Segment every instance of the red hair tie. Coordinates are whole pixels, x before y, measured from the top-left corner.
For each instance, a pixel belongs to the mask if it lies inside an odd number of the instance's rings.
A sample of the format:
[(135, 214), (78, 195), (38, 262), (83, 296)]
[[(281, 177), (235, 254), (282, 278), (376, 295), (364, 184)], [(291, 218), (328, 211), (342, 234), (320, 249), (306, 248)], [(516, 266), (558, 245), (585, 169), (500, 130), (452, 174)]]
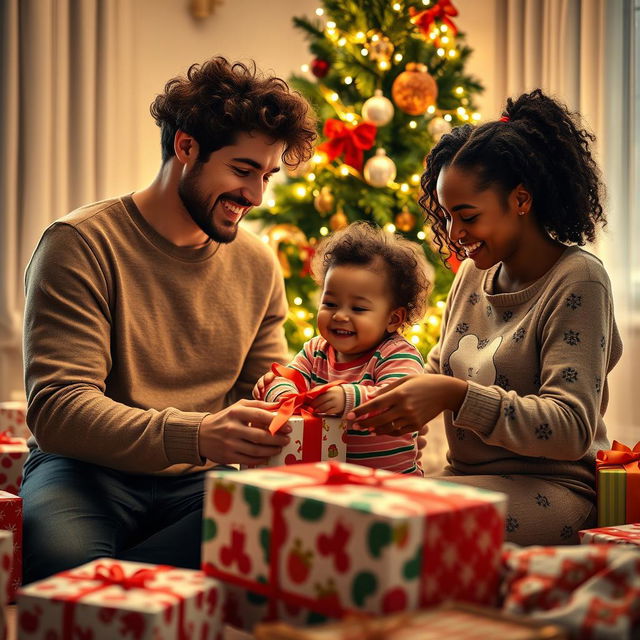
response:
[(509, 122), (510, 119), (509, 116), (503, 116), (499, 118), (499, 121), (504, 122)]

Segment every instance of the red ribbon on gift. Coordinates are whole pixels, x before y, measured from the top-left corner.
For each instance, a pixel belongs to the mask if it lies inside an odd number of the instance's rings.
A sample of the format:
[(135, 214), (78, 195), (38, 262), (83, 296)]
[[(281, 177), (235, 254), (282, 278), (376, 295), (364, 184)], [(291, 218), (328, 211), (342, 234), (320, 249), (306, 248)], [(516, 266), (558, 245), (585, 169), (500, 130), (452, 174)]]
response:
[[(420, 11), (413, 7), (409, 8), (410, 17), (410, 21), (414, 24), (428, 37), (435, 26), (436, 19), (446, 26), (451, 30), (451, 36), (454, 37), (458, 34), (458, 29), (449, 16), (455, 17), (459, 13), (450, 0), (440, 0), (433, 8)], [(438, 46), (441, 37), (438, 29), (438, 36), (434, 37), (434, 41)]]
[(9, 444), (9, 445), (18, 444), (23, 444), (23, 439), (14, 437), (10, 431), (6, 430), (7, 431), (0, 431), (0, 445)]
[(370, 149), (374, 143), (377, 129), (374, 124), (366, 121), (352, 127), (340, 120), (334, 119), (327, 119), (325, 123), (323, 133), (329, 140), (317, 146), (317, 150), (325, 152), (330, 162), (344, 153), (344, 163), (360, 171), (363, 164), (364, 150)]
[[(269, 601), (269, 620), (278, 617), (276, 608), (278, 600), (313, 610), (329, 617), (341, 618), (348, 614), (363, 613), (345, 608), (336, 600), (320, 601), (298, 593), (283, 592), (280, 585), (280, 553), (285, 534), (285, 523), (284, 508), (289, 504), (291, 492), (297, 489), (336, 485), (356, 485), (372, 487), (408, 497), (423, 507), (425, 520), (437, 514), (441, 516), (456, 508), (484, 505), (489, 511), (495, 509), (491, 503), (458, 495), (453, 497), (415, 491), (408, 489), (398, 479), (398, 474), (384, 475), (371, 468), (367, 474), (352, 473), (342, 469), (338, 463), (329, 462), (324, 465), (293, 465), (286, 467), (286, 472), (314, 480), (313, 484), (303, 483), (276, 490), (271, 498), (272, 512), (271, 536), (269, 542), (269, 584), (258, 583), (221, 570), (217, 564), (203, 563), (205, 574), (240, 585), (244, 588), (267, 597)], [(442, 517), (439, 522), (442, 538), (454, 539), (459, 526), (452, 512), (449, 517)], [(429, 574), (428, 562), (434, 560), (424, 551), (428, 546), (429, 527), (425, 526), (420, 576), (425, 577)], [(419, 602), (421, 606), (427, 603), (423, 582), (420, 586)]]
[(184, 623), (184, 596), (165, 587), (150, 587), (147, 582), (154, 580), (158, 573), (176, 569), (172, 566), (162, 565), (146, 569), (140, 569), (128, 576), (121, 565), (115, 562), (110, 564), (104, 564), (100, 563), (93, 567), (93, 572), (83, 572), (76, 570), (61, 572), (56, 576), (74, 580), (93, 581), (99, 583), (81, 590), (64, 601), (62, 638), (74, 638), (73, 625), (76, 603), (88, 595), (111, 586), (118, 586), (125, 590), (136, 589), (144, 589), (156, 593), (163, 593), (178, 599), (178, 640), (189, 640)]
[(602, 450), (597, 452), (596, 461), (596, 472), (602, 469), (609, 468), (622, 467), (626, 473), (626, 522), (631, 523), (640, 522), (640, 442), (636, 443), (633, 450), (626, 445), (614, 440), (612, 446), (612, 450)]

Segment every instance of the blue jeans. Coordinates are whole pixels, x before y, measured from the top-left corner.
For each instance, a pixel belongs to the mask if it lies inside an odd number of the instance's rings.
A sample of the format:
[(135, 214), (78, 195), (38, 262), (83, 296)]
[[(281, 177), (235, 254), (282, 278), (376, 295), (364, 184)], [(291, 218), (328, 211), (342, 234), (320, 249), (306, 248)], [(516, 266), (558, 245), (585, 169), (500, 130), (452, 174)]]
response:
[(119, 559), (199, 569), (205, 472), (175, 476), (156, 476), (127, 473), (81, 461), (45, 453), (35, 448), (26, 461), (21, 492), (24, 517), (23, 541), (24, 585), (101, 557), (113, 557)]

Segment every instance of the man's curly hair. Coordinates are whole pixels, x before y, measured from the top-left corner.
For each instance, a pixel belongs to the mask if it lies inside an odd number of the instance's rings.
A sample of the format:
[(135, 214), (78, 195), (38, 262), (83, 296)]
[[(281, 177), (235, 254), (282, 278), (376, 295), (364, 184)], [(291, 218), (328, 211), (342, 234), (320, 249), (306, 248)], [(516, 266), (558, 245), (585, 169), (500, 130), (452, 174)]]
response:
[(493, 186), (498, 188), (506, 203), (507, 195), (521, 183), (532, 195), (532, 209), (538, 223), (549, 235), (562, 243), (583, 245), (595, 239), (597, 224), (607, 225), (602, 203), (604, 192), (599, 170), (589, 147), (595, 139), (593, 134), (581, 127), (579, 114), (569, 111), (565, 105), (537, 89), (514, 100), (509, 97), (503, 116), (507, 121), (498, 120), (476, 127), (464, 125), (443, 136), (427, 156), (421, 181), (422, 193), (419, 202), (433, 231), (434, 240), (443, 258), (448, 255), (447, 249), (462, 259), (467, 256), (447, 239), (445, 212), (437, 200), (436, 185), (441, 169), (451, 166), (471, 171), (475, 176), (477, 190), (482, 191)]
[(380, 270), (380, 264), (385, 272), (393, 298), (393, 308), (404, 307), (407, 311), (405, 326), (420, 320), (424, 315), (431, 284), (428, 277), (429, 269), (421, 247), (399, 235), (390, 233), (365, 221), (358, 221), (332, 234), (320, 242), (313, 257), (311, 268), (314, 280), (319, 286), (323, 286), (326, 275), (329, 269), (336, 266), (351, 265), (361, 266), (375, 271)]
[(277, 77), (260, 75), (254, 63), (247, 65), (240, 62), (231, 63), (223, 57), (214, 57), (201, 64), (195, 64), (190, 67), (185, 77), (176, 77), (168, 81), (162, 94), (157, 96), (150, 107), (151, 114), (161, 129), (162, 162), (174, 157), (174, 139), (177, 131), (181, 130), (195, 138), (200, 148), (198, 161), (206, 162), (212, 152), (234, 143), (237, 133), (260, 133), (286, 144), (282, 162), (292, 168), (311, 157), (316, 134), (316, 118), (308, 102), (298, 93), (290, 89), (285, 81)]

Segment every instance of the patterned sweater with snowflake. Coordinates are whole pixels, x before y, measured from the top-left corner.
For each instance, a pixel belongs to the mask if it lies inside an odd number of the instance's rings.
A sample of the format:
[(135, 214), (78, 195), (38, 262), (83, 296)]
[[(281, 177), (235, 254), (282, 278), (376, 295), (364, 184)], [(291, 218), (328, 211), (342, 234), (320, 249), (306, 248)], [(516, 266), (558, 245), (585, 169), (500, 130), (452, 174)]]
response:
[[(291, 363), (287, 366), (301, 373), (309, 389), (334, 380), (344, 380), (345, 404), (344, 415), (370, 398), (374, 391), (398, 378), (411, 374), (422, 373), (424, 365), (422, 357), (415, 347), (399, 334), (393, 334), (373, 350), (353, 361), (344, 363), (337, 362), (335, 350), (323, 337), (317, 336), (306, 342)], [(347, 462), (401, 473), (422, 475), (416, 443), (417, 432), (396, 436), (376, 435), (372, 433), (348, 429), (347, 434)], [(277, 377), (266, 388), (263, 398), (268, 401), (276, 401), (284, 394), (297, 392), (295, 385), (285, 378)]]
[(546, 275), (519, 292), (494, 294), (499, 265), (483, 271), (476, 268), (472, 260), (464, 260), (456, 276), (446, 305), (440, 341), (429, 354), (426, 371), (451, 375), (469, 382), (468, 392), (457, 414), (445, 413), (449, 468), (457, 473), (498, 475), (531, 474), (549, 477), (582, 494), (593, 498), (595, 454), (598, 450), (609, 448), (603, 416), (608, 402), (607, 375), (621, 357), (622, 345), (614, 317), (610, 282), (602, 263), (587, 251), (569, 246)]

